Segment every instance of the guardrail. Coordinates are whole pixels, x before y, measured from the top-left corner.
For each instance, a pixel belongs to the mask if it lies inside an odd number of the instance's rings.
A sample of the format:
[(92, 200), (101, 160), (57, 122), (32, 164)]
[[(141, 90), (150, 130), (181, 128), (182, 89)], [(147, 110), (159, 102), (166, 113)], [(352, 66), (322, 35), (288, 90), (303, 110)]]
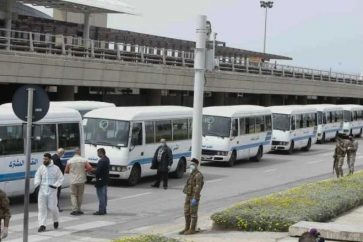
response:
[[(11, 30), (10, 35), (8, 30), (0, 28), (0, 49), (5, 49), (11, 51), (24, 51), (49, 54), (58, 55), (63, 55), (90, 58), (117, 60), (129, 62), (134, 62), (158, 64), (188, 67), (194, 67), (194, 52), (135, 45), (95, 40), (86, 40), (81, 37), (77, 37)], [(218, 64), (217, 69), (221, 71), (229, 71), (281, 77), (333, 82), (363, 85), (363, 80), (361, 76), (299, 67), (263, 62), (258, 63), (252, 62), (243, 57), (216, 56)]]

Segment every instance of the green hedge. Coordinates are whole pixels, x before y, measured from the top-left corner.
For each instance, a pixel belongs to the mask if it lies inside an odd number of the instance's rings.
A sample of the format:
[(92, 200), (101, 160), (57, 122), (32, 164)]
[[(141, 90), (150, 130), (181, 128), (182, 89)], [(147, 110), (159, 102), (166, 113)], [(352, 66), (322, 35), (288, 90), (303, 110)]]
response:
[(341, 179), (331, 179), (304, 185), (281, 192), (245, 201), (225, 210), (216, 213), (211, 216), (215, 227), (219, 229), (227, 229), (247, 231), (273, 231), (286, 232), (290, 226), (300, 221), (306, 221), (325, 222), (332, 219), (353, 208), (363, 205), (363, 172), (359, 172), (353, 175), (345, 177)]
[(180, 240), (169, 238), (163, 236), (157, 235), (137, 235), (139, 236), (124, 237), (118, 240), (114, 240), (113, 242), (181, 242)]

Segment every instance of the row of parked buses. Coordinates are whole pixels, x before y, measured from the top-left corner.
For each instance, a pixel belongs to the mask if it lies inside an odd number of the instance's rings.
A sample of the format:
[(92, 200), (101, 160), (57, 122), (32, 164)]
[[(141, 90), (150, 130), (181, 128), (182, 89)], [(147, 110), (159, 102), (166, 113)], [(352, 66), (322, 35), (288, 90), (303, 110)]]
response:
[[(35, 124), (33, 130), (31, 169), (32, 176), (42, 162), (42, 156), (44, 152), (54, 153), (59, 146), (65, 148), (66, 154), (63, 158), (64, 165), (74, 153), (74, 147), (81, 147), (82, 153), (94, 167), (98, 161), (97, 148), (104, 148), (111, 162), (110, 173), (111, 178), (127, 180), (128, 184), (133, 185), (137, 184), (141, 177), (154, 175), (155, 171), (150, 169), (151, 160), (161, 138), (165, 138), (173, 151), (174, 161), (170, 171), (175, 177), (182, 177), (186, 169), (191, 154), (192, 114), (192, 108), (177, 106), (117, 107), (103, 103), (99, 105), (95, 102), (81, 102), (51, 103), (49, 111), (45, 118)], [(223, 162), (232, 167), (236, 160), (243, 159), (260, 160), (264, 153), (272, 151), (284, 151), (290, 153), (297, 149), (309, 150), (315, 142), (323, 143), (334, 138), (339, 133), (350, 134), (361, 137), (363, 125), (363, 106), (355, 105), (330, 105), (299, 105), (264, 107), (248, 105), (208, 107), (203, 109), (203, 117), (202, 162)], [(24, 142), (24, 125), (14, 114), (10, 104), (0, 105), (0, 188), (4, 190), (11, 196), (23, 194), (23, 185), (25, 165)], [(36, 195), (36, 188), (31, 186), (31, 191)]]

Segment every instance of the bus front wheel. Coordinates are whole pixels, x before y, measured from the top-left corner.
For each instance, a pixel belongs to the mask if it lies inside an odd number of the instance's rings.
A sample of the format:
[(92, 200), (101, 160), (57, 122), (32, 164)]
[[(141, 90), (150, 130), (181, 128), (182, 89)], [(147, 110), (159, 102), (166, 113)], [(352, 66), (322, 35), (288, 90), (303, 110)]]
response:
[(236, 155), (236, 151), (233, 151), (229, 160), (227, 164), (229, 167), (233, 167), (235, 162), (236, 162), (236, 157), (237, 159)]
[(294, 141), (291, 141), (291, 143), (289, 149), (287, 150), (288, 154), (292, 154), (294, 150)]
[(128, 179), (128, 185), (131, 186), (135, 186), (139, 181), (141, 177), (141, 169), (139, 165), (134, 165), (130, 173), (130, 175)]
[(177, 167), (173, 174), (174, 177), (177, 178), (182, 178), (186, 170), (186, 162), (184, 158), (181, 158), (178, 163)]
[(320, 142), (320, 144), (324, 144), (325, 142), (325, 133), (323, 133), (322, 138)]

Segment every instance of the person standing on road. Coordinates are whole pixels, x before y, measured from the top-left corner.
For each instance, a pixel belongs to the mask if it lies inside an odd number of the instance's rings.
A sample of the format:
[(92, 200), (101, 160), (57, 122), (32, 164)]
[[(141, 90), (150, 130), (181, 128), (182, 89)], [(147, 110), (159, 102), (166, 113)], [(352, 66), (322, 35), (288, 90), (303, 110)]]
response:
[[(6, 195), (6, 193), (2, 190), (0, 188), (0, 241), (5, 238), (7, 237), (8, 233), (9, 224), (11, 215), (10, 213), (10, 209), (9, 200)], [(4, 225), (2, 229), (1, 222), (3, 220), (4, 220)]]
[(358, 141), (354, 139), (352, 135), (349, 136), (349, 142), (350, 140), (347, 150), (347, 161), (349, 169), (349, 174), (347, 175), (350, 175), (354, 173), (354, 167), (355, 163), (356, 153), (358, 149)]
[[(65, 152), (63, 148), (58, 148), (56, 153), (51, 156), (53, 157), (51, 157), (53, 161), (54, 165), (58, 166), (64, 176), (64, 174), (65, 166), (63, 164), (61, 160), (61, 159), (64, 155)], [(61, 209), (59, 204), (60, 196), (61, 191), (62, 187), (58, 187), (57, 193), (57, 197), (58, 201), (57, 206), (60, 212), (64, 211)]]
[(107, 186), (109, 178), (109, 171), (110, 161), (108, 157), (107, 158), (106, 153), (104, 148), (99, 148), (97, 151), (99, 159), (96, 169), (95, 168), (96, 181), (95, 185), (99, 202), (99, 210), (92, 214), (97, 215), (103, 215), (107, 214)]
[(37, 188), (39, 185), (38, 202), (38, 217), (39, 227), (38, 232), (44, 232), (46, 229), (47, 215), (49, 209), (52, 214), (54, 229), (57, 229), (59, 226), (59, 211), (57, 207), (57, 189), (62, 185), (64, 178), (62, 173), (58, 166), (54, 165), (49, 153), (45, 153), (43, 156), (43, 163), (38, 169), (35, 175), (34, 179), (34, 183)]
[(167, 147), (166, 140), (161, 138), (160, 142), (161, 144), (157, 149), (153, 157), (151, 169), (157, 169), (157, 181), (153, 184), (150, 186), (159, 188), (160, 186), (161, 180), (163, 181), (163, 185), (164, 189), (168, 189), (168, 174), (173, 162), (173, 158), (172, 151), (168, 145)]
[(337, 142), (333, 158), (334, 158), (334, 169), (336, 173), (337, 177), (337, 178), (342, 177), (343, 177), (343, 169), (344, 159), (347, 152), (347, 148), (349, 143), (349, 140), (346, 140), (343, 135), (338, 135), (337, 138)]
[(71, 198), (72, 210), (71, 215), (81, 215), (85, 213), (81, 210), (81, 206), (83, 198), (85, 183), (87, 179), (86, 177), (86, 173), (93, 170), (91, 166), (86, 159), (81, 156), (81, 152), (79, 148), (75, 148), (75, 155), (68, 161), (65, 169), (65, 173), (70, 175), (70, 180)]
[(196, 229), (198, 217), (197, 212), (198, 214), (198, 209), (200, 198), (200, 194), (204, 184), (204, 178), (202, 174), (198, 169), (199, 161), (195, 158), (191, 159), (190, 171), (191, 173), (184, 187), (183, 191), (186, 195), (184, 207), (185, 223), (185, 228), (178, 233), (186, 235), (197, 233)]

